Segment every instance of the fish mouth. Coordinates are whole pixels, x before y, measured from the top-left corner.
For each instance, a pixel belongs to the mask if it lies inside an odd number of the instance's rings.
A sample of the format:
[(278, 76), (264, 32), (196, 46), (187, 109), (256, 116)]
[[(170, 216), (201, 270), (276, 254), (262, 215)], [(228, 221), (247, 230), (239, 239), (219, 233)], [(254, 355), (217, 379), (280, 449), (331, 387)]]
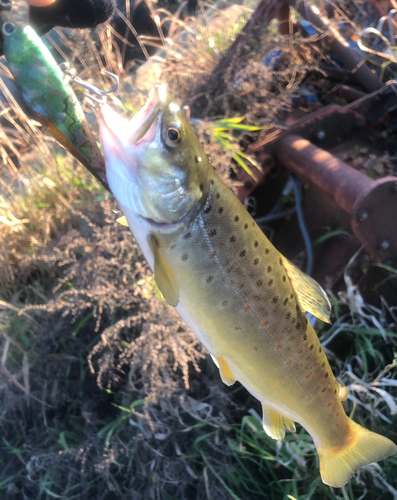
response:
[(167, 93), (164, 85), (154, 87), (150, 92), (148, 99), (143, 108), (133, 117), (129, 123), (129, 135), (128, 142), (132, 145), (136, 145), (143, 140), (150, 140), (154, 139), (155, 134), (157, 127), (157, 119), (159, 114), (164, 108)]

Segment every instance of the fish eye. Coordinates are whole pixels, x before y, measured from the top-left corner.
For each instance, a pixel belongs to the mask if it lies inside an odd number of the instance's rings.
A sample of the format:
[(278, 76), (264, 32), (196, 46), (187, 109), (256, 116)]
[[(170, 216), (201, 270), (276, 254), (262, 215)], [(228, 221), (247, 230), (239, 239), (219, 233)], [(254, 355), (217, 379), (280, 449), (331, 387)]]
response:
[(163, 137), (167, 145), (171, 147), (174, 147), (180, 144), (182, 140), (183, 131), (180, 123), (172, 123), (165, 127), (163, 134)]

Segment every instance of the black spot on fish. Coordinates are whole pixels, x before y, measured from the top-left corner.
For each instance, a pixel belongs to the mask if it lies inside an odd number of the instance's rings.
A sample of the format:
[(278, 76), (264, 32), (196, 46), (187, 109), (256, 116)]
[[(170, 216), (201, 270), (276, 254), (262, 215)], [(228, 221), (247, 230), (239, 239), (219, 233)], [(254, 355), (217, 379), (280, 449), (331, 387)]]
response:
[(303, 341), (306, 341), (307, 340), (307, 336), (306, 333), (303, 337)]
[(212, 207), (210, 204), (206, 206), (204, 210), (205, 213), (207, 214), (211, 211)]
[(322, 348), (320, 346), (319, 348), (319, 353), (323, 352), (322, 351)]
[(203, 191), (204, 187), (204, 185), (202, 184), (200, 184), (200, 191)]
[(211, 179), (210, 182), (211, 185), (215, 184), (214, 183), (214, 179)]
[(291, 315), (291, 313), (289, 312), (285, 314), (287, 315), (285, 317), (288, 321), (290, 319)]
[(284, 299), (283, 303), (284, 307), (288, 302), (288, 298), (287, 298), (285, 299)]
[(258, 247), (258, 241), (255, 241), (254, 243), (254, 247)]
[(223, 207), (220, 207), (218, 210), (218, 211), (220, 214), (223, 213), (223, 209), (224, 211)]
[(229, 303), (225, 300), (226, 301), (223, 301), (221, 305), (224, 307)]
[(286, 276), (284, 275), (282, 279), (284, 283), (285, 281), (286, 283)]
[(261, 287), (263, 284), (263, 282), (260, 278), (258, 281), (257, 279), (256, 285), (257, 287)]
[(273, 284), (273, 279), (270, 279), (268, 282), (268, 286), (272, 286)]
[(267, 272), (270, 273), (272, 270), (271, 266), (268, 266), (267, 268)]
[(257, 259), (254, 259), (253, 264), (256, 265), (259, 263), (259, 259), (255, 258)]
[(189, 255), (186, 254), (182, 255), (181, 260), (183, 261), (187, 261), (188, 260), (188, 256)]
[(337, 392), (336, 388), (334, 391), (334, 394), (338, 393)]
[(240, 326), (236, 326), (235, 329), (237, 331), (242, 329), (242, 327)]
[(246, 250), (242, 250), (240, 253), (240, 257), (244, 257), (246, 254)]
[(322, 365), (322, 367), (325, 367), (325, 364), (327, 363), (323, 362)]
[(329, 374), (327, 373), (326, 373), (324, 378), (328, 378)]
[(220, 194), (218, 193), (216, 193), (216, 199), (219, 199), (220, 198)]
[(192, 236), (190, 232), (186, 234), (185, 234), (183, 238), (183, 239), (187, 240), (188, 239)]
[(301, 324), (299, 323), (296, 324), (296, 328), (298, 331), (301, 327)]
[(244, 229), (247, 229), (248, 228), (248, 224), (245, 224), (244, 227)]
[(292, 299), (294, 297), (292, 293), (290, 295), (290, 299)]
[(206, 281), (208, 282), (206, 283), (210, 283), (213, 279), (213, 276), (208, 276)]
[(266, 249), (265, 252), (265, 254), (269, 254), (269, 249)]
[(310, 349), (311, 350), (313, 350), (314, 346), (314, 344), (311, 344)]
[(283, 265), (282, 259), (280, 258), (279, 260), (279, 264), (282, 265)]
[(210, 238), (211, 237), (212, 237), (216, 235), (217, 233), (216, 229), (213, 229), (208, 233)]
[(210, 258), (214, 258), (216, 255), (216, 251), (214, 250), (209, 254), (210, 256)]
[(255, 221), (252, 222), (252, 227), (255, 227)]
[(239, 217), (237, 214), (234, 219), (237, 223), (239, 221)]
[(230, 237), (229, 241), (231, 242), (235, 242), (236, 241), (236, 237), (234, 235)]
[(278, 298), (276, 295), (272, 300), (273, 303), (277, 303), (278, 302)]

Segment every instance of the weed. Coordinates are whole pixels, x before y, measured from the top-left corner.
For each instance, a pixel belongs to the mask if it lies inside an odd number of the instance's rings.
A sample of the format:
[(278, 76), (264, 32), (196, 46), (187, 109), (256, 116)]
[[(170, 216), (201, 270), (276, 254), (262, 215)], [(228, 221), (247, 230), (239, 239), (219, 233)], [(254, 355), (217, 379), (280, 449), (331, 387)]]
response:
[[(0, 270), (1, 392), (0, 496), (12, 499), (88, 498), (93, 499), (140, 499), (250, 500), (287, 498), (301, 500), (396, 498), (396, 456), (387, 459), (383, 471), (378, 464), (362, 468), (343, 490), (333, 490), (321, 483), (313, 441), (301, 427), (278, 443), (266, 436), (257, 413), (261, 406), (239, 384), (227, 389), (203, 347), (170, 307), (164, 303), (129, 231), (114, 222), (117, 206), (81, 168), (56, 148), (52, 140), (40, 133), (41, 127), (25, 118), (16, 106), (3, 107), (2, 114), (15, 129), (10, 140), (1, 135), (0, 153), (4, 159), (0, 205)], [(238, 54), (228, 71), (210, 83), (205, 118), (215, 123), (223, 146), (203, 132), (204, 144), (222, 177), (227, 180), (232, 155), (244, 167), (252, 161), (230, 146), (238, 141), (230, 130), (237, 126), (240, 132), (261, 132), (277, 122), (279, 111), (291, 109), (291, 96), (304, 81), (306, 72), (317, 69), (319, 61), (299, 52), (299, 37), (280, 39), (273, 24), (257, 38), (247, 41), (253, 57)], [(336, 320), (330, 330), (321, 329), (323, 343), (339, 380), (351, 390), (345, 407), (355, 420), (394, 439), (397, 407), (395, 358), (397, 331), (395, 306), (383, 302), (380, 309), (366, 303), (349, 274), (345, 274), (346, 294), (331, 297)], [(171, 21), (165, 69), (170, 88), (183, 100), (197, 83), (203, 83), (221, 57), (220, 52), (236, 34), (234, 25), (226, 35), (211, 35), (209, 24), (180, 23), (176, 15), (160, 11), (160, 23)], [(83, 78), (93, 78), (102, 64), (121, 75), (121, 92), (111, 99), (128, 114), (142, 105), (143, 95), (135, 92), (127, 99), (127, 88), (131, 92), (131, 80), (122, 67), (122, 54), (114, 48), (109, 26), (95, 32), (96, 45), (88, 33), (76, 33), (78, 44), (66, 43), (64, 48)], [(282, 51), (277, 69), (265, 67), (262, 58), (277, 49)], [(186, 29), (189, 38), (200, 42), (194, 53), (181, 36), (178, 26)], [(246, 114), (250, 129), (224, 116), (242, 116)], [(315, 243), (320, 244), (343, 232), (329, 231)], [(333, 348), (339, 339), (347, 347), (340, 357)], [(386, 267), (387, 279), (395, 279), (395, 269)], [(66, 40), (62, 30), (56, 34)]]

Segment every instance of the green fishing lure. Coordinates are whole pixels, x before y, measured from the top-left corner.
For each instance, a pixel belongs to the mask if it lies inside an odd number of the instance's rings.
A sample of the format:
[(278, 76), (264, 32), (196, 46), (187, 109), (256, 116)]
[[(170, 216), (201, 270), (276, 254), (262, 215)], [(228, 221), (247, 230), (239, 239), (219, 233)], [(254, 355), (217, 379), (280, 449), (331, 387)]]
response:
[(31, 108), (37, 121), (41, 122), (59, 143), (63, 146), (97, 178), (105, 188), (109, 191), (103, 157), (90, 131), (83, 111), (76, 97), (70, 84), (70, 78), (62, 72), (55, 60), (40, 38), (29, 24), (29, 7), (26, 0), (0, 0), (0, 28), (3, 40), (3, 50), (10, 70), (25, 100)]

